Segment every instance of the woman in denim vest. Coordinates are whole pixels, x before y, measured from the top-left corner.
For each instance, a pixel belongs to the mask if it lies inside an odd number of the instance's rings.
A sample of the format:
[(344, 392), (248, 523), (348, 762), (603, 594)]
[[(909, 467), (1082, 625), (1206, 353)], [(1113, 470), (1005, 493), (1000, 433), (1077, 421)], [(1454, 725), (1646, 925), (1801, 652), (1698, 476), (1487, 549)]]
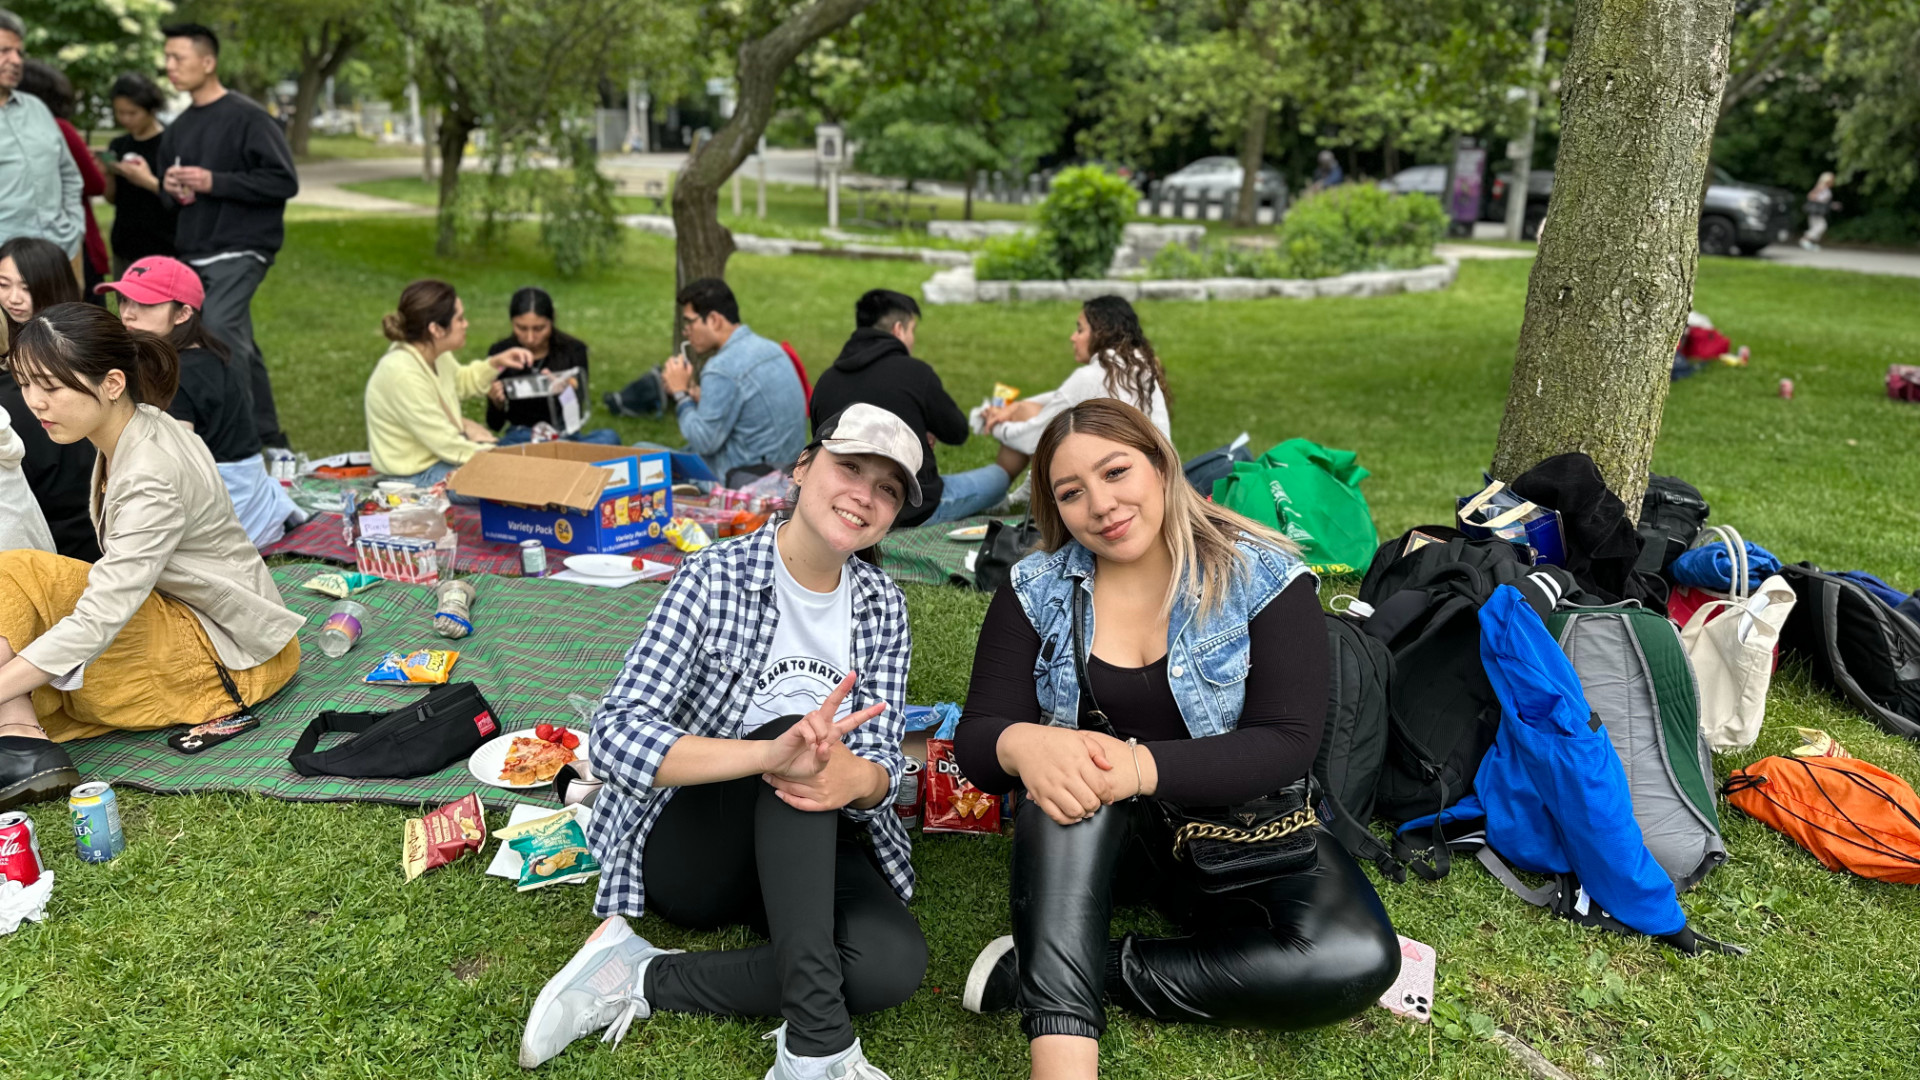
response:
[[(1277, 1030), (1323, 1025), (1353, 1016), (1383, 993), (1399, 972), (1397, 939), (1372, 885), (1335, 839), (1315, 828), (1315, 862), (1296, 873), (1224, 891), (1205, 891), (1188, 863), (1171, 858), (1173, 838), (1154, 803), (1220, 808), (1263, 796), (1305, 777), (1317, 753), (1326, 703), (1329, 651), (1314, 579), (1284, 536), (1197, 497), (1183, 479), (1172, 445), (1138, 409), (1106, 397), (1079, 404), (1050, 423), (1035, 451), (1033, 511), (1044, 549), (1015, 566), (1011, 586), (994, 597), (983, 627), (955, 749), (963, 772), (987, 792), (1025, 788), (1015, 836), (1011, 884), (1013, 934), (989, 944), (972, 966), (962, 1002), (976, 1012), (1018, 1007), (1037, 1078), (1093, 1077), (1108, 1002), (1155, 1019)], [(1148, 899), (1184, 931), (1180, 938), (1108, 937), (1114, 897)], [(1087, 680), (1120, 739), (1085, 729), (1074, 659), (1072, 612), (1077, 594), (1086, 594)]]

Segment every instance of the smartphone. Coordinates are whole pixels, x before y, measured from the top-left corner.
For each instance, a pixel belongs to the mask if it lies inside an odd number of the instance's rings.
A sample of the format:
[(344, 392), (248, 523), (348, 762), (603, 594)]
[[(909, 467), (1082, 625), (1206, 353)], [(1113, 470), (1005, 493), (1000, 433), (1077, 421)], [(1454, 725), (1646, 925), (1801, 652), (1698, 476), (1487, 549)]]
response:
[(1399, 939), (1401, 955), (1400, 972), (1394, 983), (1379, 1000), (1380, 1005), (1396, 1015), (1424, 1023), (1430, 1022), (1436, 975), (1437, 957), (1432, 947), (1401, 935)]

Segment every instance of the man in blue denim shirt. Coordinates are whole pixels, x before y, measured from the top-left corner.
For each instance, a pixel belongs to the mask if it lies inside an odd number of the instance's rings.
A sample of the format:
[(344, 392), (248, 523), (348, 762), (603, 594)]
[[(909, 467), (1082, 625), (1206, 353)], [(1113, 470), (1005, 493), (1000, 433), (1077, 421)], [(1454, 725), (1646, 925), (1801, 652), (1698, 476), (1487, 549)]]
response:
[(752, 332), (740, 319), (737, 301), (724, 281), (710, 277), (686, 284), (677, 296), (684, 335), (695, 350), (711, 354), (695, 387), (692, 364), (677, 354), (666, 362), (660, 379), (689, 450), (700, 455), (722, 480), (733, 467), (763, 464), (775, 469), (790, 465), (809, 441), (805, 392), (788, 355), (779, 345)]

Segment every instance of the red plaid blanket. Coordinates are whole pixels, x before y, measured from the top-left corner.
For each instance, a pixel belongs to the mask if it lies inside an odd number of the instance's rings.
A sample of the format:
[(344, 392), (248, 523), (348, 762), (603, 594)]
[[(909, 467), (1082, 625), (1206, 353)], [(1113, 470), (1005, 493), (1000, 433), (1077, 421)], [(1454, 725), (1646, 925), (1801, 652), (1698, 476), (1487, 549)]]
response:
[[(448, 509), (447, 520), (458, 536), (456, 570), (464, 574), (487, 573), (518, 577), (521, 573), (520, 548), (516, 545), (483, 540), (478, 510), (464, 506), (453, 506)], [(321, 512), (262, 551), (264, 556), (295, 555), (348, 565), (356, 564), (355, 552), (347, 537), (342, 514)], [(663, 544), (637, 552), (657, 562), (677, 564), (683, 556), (670, 545)], [(548, 550), (550, 571), (564, 567), (565, 552)]]

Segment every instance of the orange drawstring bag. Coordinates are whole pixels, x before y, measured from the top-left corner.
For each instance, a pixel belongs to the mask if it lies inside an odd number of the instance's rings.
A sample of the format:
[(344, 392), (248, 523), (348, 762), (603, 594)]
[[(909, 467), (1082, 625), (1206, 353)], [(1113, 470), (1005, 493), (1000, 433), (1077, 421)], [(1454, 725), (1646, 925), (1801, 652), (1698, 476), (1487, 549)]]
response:
[(1734, 772), (1721, 790), (1733, 806), (1793, 840), (1831, 870), (1844, 870), (1869, 879), (1920, 885), (1920, 798), (1906, 781), (1858, 758), (1806, 758), (1773, 756)]

